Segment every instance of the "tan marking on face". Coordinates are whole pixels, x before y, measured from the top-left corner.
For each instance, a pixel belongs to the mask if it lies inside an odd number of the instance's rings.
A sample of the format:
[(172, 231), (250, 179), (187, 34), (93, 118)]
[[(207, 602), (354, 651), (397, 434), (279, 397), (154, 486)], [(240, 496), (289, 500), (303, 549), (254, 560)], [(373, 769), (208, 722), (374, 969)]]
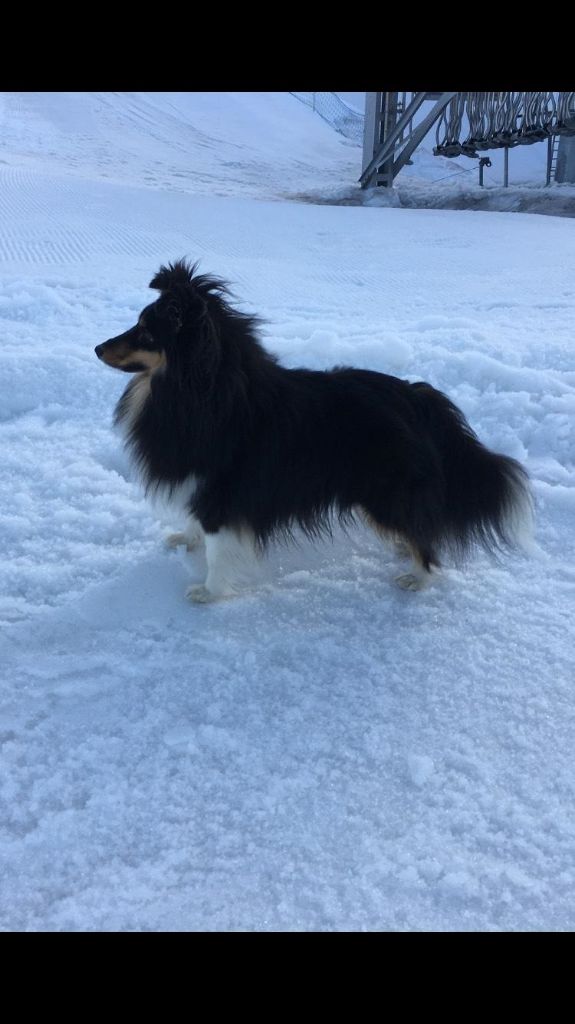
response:
[(134, 362), (141, 363), (147, 370), (154, 371), (158, 369), (166, 363), (165, 355), (163, 351), (153, 351), (142, 349), (136, 349), (127, 354), (117, 365), (122, 366)]
[(149, 371), (153, 371), (158, 369), (166, 364), (166, 359), (164, 351), (152, 351), (144, 349), (133, 349), (123, 344), (118, 344), (109, 349), (104, 350), (101, 357), (104, 362), (109, 365), (116, 368), (121, 368), (132, 363), (138, 363)]

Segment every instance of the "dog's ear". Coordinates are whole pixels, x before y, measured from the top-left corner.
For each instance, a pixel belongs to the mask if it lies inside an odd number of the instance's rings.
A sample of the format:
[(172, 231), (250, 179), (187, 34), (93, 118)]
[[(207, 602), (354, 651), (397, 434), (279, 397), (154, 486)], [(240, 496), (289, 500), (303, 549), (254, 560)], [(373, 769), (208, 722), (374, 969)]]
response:
[(174, 297), (170, 297), (166, 307), (166, 315), (170, 324), (175, 331), (179, 331), (183, 324), (183, 314), (179, 301)]
[(149, 287), (161, 291), (167, 291), (176, 286), (181, 285), (186, 285), (191, 283), (197, 265), (191, 265), (183, 259), (166, 265), (162, 265), (159, 270), (150, 283)]
[(156, 303), (156, 310), (161, 320), (167, 323), (172, 331), (176, 334), (182, 328), (184, 317), (182, 304), (178, 295), (173, 293), (166, 296), (162, 296)]

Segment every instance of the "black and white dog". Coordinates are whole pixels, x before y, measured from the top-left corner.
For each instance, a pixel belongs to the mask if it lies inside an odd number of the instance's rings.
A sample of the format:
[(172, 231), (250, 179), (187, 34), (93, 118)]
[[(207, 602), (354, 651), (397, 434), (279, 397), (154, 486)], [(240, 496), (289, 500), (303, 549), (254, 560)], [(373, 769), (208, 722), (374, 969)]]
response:
[(161, 296), (141, 312), (136, 326), (96, 347), (96, 355), (107, 364), (134, 374), (116, 408), (116, 422), (125, 429), (127, 442), (148, 489), (164, 488), (183, 499), (189, 519), (187, 533), (173, 535), (170, 543), (192, 546), (205, 539), (208, 570), (205, 585), (191, 587), (187, 594), (195, 601), (210, 601), (235, 594), (246, 557), (258, 555), (274, 538), (290, 536), (296, 526), (313, 538), (329, 532), (335, 516), (345, 523), (361, 517), (380, 535), (402, 545), (414, 559), (412, 571), (396, 578), (405, 589), (420, 589), (428, 580), (444, 553), (462, 557), (476, 542), (492, 551), (514, 542), (521, 524), (530, 519), (531, 503), (526, 473), (515, 459), (486, 450), (452, 401), (426, 383), (410, 383), (382, 373), (340, 367), (326, 372), (283, 368), (257, 339), (258, 320), (231, 307), (223, 281), (201, 274), (183, 260), (161, 268), (150, 284)]

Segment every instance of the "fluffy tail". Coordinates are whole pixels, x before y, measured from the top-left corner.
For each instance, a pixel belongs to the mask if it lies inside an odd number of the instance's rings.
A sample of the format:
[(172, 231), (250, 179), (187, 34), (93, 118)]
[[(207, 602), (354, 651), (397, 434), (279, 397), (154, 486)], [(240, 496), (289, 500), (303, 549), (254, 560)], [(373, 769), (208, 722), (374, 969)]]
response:
[(461, 560), (475, 543), (494, 554), (504, 548), (523, 546), (532, 532), (533, 510), (527, 473), (517, 461), (507, 456), (492, 452), (482, 445), (462, 413), (445, 395), (424, 383), (412, 384), (421, 419), (442, 463), (444, 482), (444, 501), (441, 536), (435, 538), (436, 551), (448, 550), (451, 555)]

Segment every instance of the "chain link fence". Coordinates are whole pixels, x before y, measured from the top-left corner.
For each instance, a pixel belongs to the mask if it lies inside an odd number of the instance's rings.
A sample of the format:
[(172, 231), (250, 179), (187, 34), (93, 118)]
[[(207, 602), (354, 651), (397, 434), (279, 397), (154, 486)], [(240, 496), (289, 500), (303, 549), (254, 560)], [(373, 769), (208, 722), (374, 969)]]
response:
[(293, 96), (311, 108), (338, 132), (347, 138), (361, 145), (363, 141), (364, 125), (364, 115), (350, 108), (335, 92), (291, 92)]

